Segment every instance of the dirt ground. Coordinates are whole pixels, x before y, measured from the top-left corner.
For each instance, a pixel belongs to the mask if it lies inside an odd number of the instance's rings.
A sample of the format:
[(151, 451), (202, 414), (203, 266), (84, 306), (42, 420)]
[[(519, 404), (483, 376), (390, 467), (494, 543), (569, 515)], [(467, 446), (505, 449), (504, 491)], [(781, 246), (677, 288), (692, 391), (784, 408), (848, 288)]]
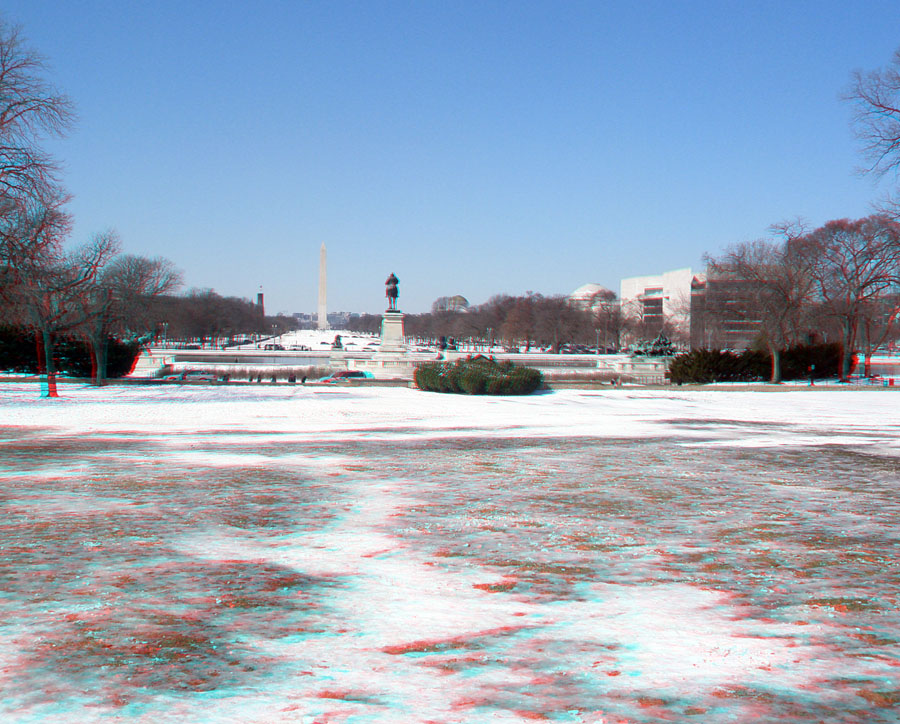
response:
[(69, 436), (34, 428), (2, 428), (2, 574), (0, 588), (0, 710), (5, 721), (432, 722), (894, 721), (900, 696), (900, 574), (897, 563), (899, 460), (833, 446), (749, 449), (704, 445), (704, 429), (714, 434), (727, 420), (667, 420), (695, 431), (690, 443), (668, 439), (448, 439), (385, 442), (354, 436), (319, 444), (280, 441), (278, 436), (241, 432), (161, 439), (136, 433)]

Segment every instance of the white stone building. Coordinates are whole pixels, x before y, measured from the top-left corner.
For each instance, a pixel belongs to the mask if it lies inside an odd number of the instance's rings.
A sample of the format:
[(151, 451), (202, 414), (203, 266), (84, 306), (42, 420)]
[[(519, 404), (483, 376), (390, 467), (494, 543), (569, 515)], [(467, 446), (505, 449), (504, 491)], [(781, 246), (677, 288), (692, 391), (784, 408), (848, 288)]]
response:
[(672, 327), (688, 331), (690, 323), (691, 286), (694, 275), (690, 268), (682, 268), (654, 275), (632, 277), (622, 279), (620, 283), (620, 298), (625, 314), (642, 322), (646, 329), (657, 327), (661, 330), (664, 322), (668, 321)]

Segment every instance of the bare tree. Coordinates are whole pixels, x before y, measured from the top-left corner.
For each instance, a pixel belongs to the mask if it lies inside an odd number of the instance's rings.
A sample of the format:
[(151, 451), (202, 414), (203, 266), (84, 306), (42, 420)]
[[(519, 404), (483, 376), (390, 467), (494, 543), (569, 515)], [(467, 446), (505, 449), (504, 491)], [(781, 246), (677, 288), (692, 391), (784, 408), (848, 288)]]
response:
[(875, 215), (853, 221), (845, 219), (832, 221), (793, 242), (795, 253), (804, 258), (815, 283), (815, 288), (825, 314), (840, 322), (843, 345), (842, 378), (846, 379), (851, 373), (853, 356), (857, 348), (861, 324), (874, 303), (890, 294), (900, 282), (900, 224), (883, 215)]
[(43, 396), (58, 397), (54, 356), (55, 343), (58, 336), (84, 325), (87, 321), (83, 298), (104, 265), (116, 251), (115, 240), (105, 235), (97, 235), (91, 242), (71, 253), (44, 254), (19, 267), (15, 285), (8, 289), (8, 297), (38, 337), (37, 347), (39, 367), (44, 377)]
[(592, 317), (589, 312), (573, 306), (567, 296), (556, 296), (546, 297), (535, 294), (534, 315), (534, 332), (537, 340), (540, 344), (551, 347), (553, 353), (560, 353), (562, 345), (573, 342), (582, 343), (591, 343), (593, 335)]
[[(114, 258), (98, 276), (86, 285), (78, 301), (84, 321), (79, 330), (90, 346), (92, 357), (93, 385), (101, 386), (106, 378), (108, 342), (110, 336), (116, 334), (132, 342), (145, 342), (152, 338), (156, 325), (150, 313), (152, 299), (175, 289), (181, 284), (181, 275), (168, 260), (158, 257), (153, 259), (131, 255), (119, 255)], [(115, 232), (107, 232), (112, 245), (117, 246)]]
[(650, 341), (662, 333), (668, 335), (671, 331), (673, 325), (669, 317), (664, 312), (664, 303), (661, 297), (654, 300), (659, 304), (655, 306), (646, 304), (647, 300), (643, 298), (633, 298), (620, 301), (623, 321), (622, 331), (626, 333), (627, 339), (632, 342), (639, 341)]
[(618, 351), (621, 345), (622, 333), (625, 327), (625, 320), (621, 303), (617, 298), (615, 293), (609, 290), (601, 290), (593, 295), (589, 301), (589, 307), (600, 342), (599, 346), (605, 349), (611, 347)]
[(29, 203), (16, 206), (15, 212), (0, 218), (0, 299), (9, 303), (17, 292), (19, 285), (47, 262), (60, 259), (64, 242), (70, 233), (72, 224), (71, 216), (62, 209), (66, 199), (60, 194), (52, 194), (45, 200), (32, 199)]
[(709, 279), (728, 284), (730, 300), (729, 314), (739, 317), (754, 324), (772, 358), (771, 379), (773, 383), (781, 383), (781, 352), (804, 337), (806, 331), (805, 320), (813, 288), (807, 258), (795, 253), (792, 244), (763, 240), (739, 243), (719, 257), (707, 259)]
[(161, 324), (166, 323), (168, 338), (197, 341), (202, 344), (238, 334), (257, 333), (272, 333), (272, 323), (282, 330), (297, 328), (297, 322), (292, 318), (262, 316), (258, 305), (247, 299), (221, 296), (211, 289), (192, 289), (182, 295), (161, 294), (146, 300), (146, 309), (142, 311), (142, 317), (148, 329), (159, 330)]
[[(50, 85), (45, 78), (47, 68), (42, 57), (26, 45), (19, 28), (0, 21), (0, 221), (15, 226), (19, 218), (29, 215), (28, 210), (35, 202), (62, 195), (58, 190), (57, 168), (52, 161), (40, 148), (41, 141), (48, 137), (61, 135), (69, 128), (74, 118), (73, 107), (68, 98)], [(0, 236), (0, 262), (5, 256), (4, 243), (11, 239), (7, 233)]]
[(863, 305), (859, 328), (859, 347), (863, 354), (864, 361), (863, 366), (865, 377), (871, 377), (871, 361), (874, 354), (883, 344), (897, 337), (900, 320), (900, 293), (894, 291), (881, 295)]
[(6, 306), (7, 316), (23, 315), (23, 308), (13, 303), (22, 301), (24, 290), (37, 279), (42, 279), (61, 264), (63, 242), (71, 229), (71, 218), (62, 208), (68, 199), (59, 186), (55, 164), (39, 147), (46, 137), (61, 135), (72, 124), (73, 112), (71, 102), (45, 80), (46, 66), (41, 56), (27, 46), (19, 28), (0, 21), (0, 299)]
[(500, 328), (500, 332), (510, 347), (515, 347), (519, 342), (524, 342), (526, 353), (536, 341), (535, 300), (533, 294), (516, 298), (508, 312)]
[(868, 163), (866, 171), (882, 175), (900, 166), (900, 49), (885, 68), (867, 72), (856, 71), (850, 88), (845, 95), (845, 99), (852, 103), (855, 111), (854, 120), (855, 130), (863, 145), (863, 153)]
[(104, 273), (102, 281), (104, 285), (112, 289), (116, 303), (117, 327), (114, 331), (129, 340), (145, 338), (155, 330), (157, 320), (153, 319), (150, 302), (154, 297), (172, 292), (182, 285), (182, 276), (171, 261), (161, 257), (150, 258), (132, 255), (121, 255), (114, 258)]

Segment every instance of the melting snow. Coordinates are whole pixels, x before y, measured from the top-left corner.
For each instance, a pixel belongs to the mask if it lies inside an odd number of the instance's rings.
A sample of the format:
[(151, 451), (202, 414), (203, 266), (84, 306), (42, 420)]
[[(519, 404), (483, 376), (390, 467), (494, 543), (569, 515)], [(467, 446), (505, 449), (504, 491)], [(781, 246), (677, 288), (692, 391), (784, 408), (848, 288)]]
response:
[(780, 392), (567, 391), (522, 398), (449, 397), (396, 388), (356, 388), (328, 397), (302, 387), (63, 388), (61, 401), (38, 400), (33, 385), (0, 384), (3, 497), (0, 578), (0, 717), (10, 722), (426, 722), (893, 721), (900, 697), (897, 457), (900, 446), (899, 398), (892, 390), (796, 390)]

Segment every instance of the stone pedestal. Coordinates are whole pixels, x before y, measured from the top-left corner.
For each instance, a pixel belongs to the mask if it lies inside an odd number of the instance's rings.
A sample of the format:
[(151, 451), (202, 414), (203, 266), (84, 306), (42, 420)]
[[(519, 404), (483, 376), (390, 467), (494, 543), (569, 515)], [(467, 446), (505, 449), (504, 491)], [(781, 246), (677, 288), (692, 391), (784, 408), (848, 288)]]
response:
[(399, 311), (386, 311), (383, 316), (381, 335), (381, 344), (379, 349), (379, 353), (402, 353), (406, 351), (406, 346), (404, 340), (404, 329), (403, 320), (405, 315)]

